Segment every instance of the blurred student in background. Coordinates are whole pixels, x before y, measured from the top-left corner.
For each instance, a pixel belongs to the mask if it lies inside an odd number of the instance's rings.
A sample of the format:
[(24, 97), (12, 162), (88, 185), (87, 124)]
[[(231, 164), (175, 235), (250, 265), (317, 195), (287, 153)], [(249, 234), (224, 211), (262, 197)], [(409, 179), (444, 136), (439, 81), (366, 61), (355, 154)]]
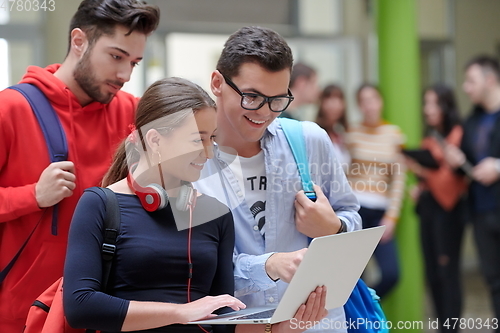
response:
[(357, 90), (357, 101), (363, 117), (362, 123), (357, 126), (350, 127), (346, 136), (346, 142), (352, 158), (352, 163), (347, 174), (353, 190), (361, 205), (359, 212), (362, 218), (363, 228), (367, 228), (385, 225), (386, 230), (374, 253), (381, 275), (380, 281), (373, 287), (382, 299), (395, 285), (399, 278), (399, 266), (397, 256), (397, 250), (393, 235), (396, 223), (399, 217), (404, 192), (405, 180), (405, 166), (401, 151), (404, 138), (399, 128), (382, 120), (383, 100), (381, 93), (376, 86), (369, 84), (364, 84)]
[(417, 202), (417, 212), (420, 218), (420, 232), (427, 282), (430, 289), (436, 315), (439, 320), (441, 332), (448, 331), (456, 332), (459, 328), (451, 326), (447, 327), (442, 326), (448, 318), (461, 318), (462, 296), (460, 265), (460, 256), (463, 232), (465, 224), (464, 205), (464, 194), (467, 188), (467, 184), (463, 175), (457, 174), (444, 158), (444, 145), (448, 144), (456, 147), (460, 145), (463, 133), (454, 94), (451, 88), (438, 84), (427, 89), (424, 94), (424, 115), (425, 131), (421, 147), (430, 151), (433, 158), (436, 162), (436, 167), (430, 167), (423, 162), (408, 158), (406, 166), (418, 176), (419, 182), (412, 192), (412, 196)]
[(469, 161), (473, 166), (470, 175), (472, 179), (469, 189), (469, 206), (474, 227), (474, 232), (482, 270), (490, 289), (496, 318), (500, 318), (500, 176), (500, 66), (496, 59), (486, 56), (477, 56), (466, 65), (463, 89), (474, 105), (471, 116), (466, 120), (460, 149), (450, 145), (447, 149), (446, 158), (453, 167), (462, 169), (465, 161)]
[(319, 97), (319, 108), (316, 119), (316, 123), (326, 131), (332, 141), (335, 151), (334, 153), (346, 172), (351, 162), (351, 158), (345, 142), (345, 133), (347, 129), (346, 104), (344, 93), (342, 89), (339, 86), (331, 84), (324, 88)]
[(308, 105), (316, 103), (319, 95), (320, 89), (318, 85), (318, 78), (316, 70), (310, 66), (299, 62), (293, 65), (289, 84), (289, 88), (294, 99), (290, 104), (286, 111), (283, 111), (280, 116), (293, 119), (299, 119), (302, 107)]

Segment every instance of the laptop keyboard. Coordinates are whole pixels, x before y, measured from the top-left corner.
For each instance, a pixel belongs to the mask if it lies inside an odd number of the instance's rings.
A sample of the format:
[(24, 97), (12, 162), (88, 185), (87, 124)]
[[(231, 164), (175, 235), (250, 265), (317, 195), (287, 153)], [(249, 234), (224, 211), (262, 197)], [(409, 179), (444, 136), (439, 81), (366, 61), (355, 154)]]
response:
[(271, 318), (274, 313), (276, 309), (271, 309), (265, 311), (259, 312), (252, 314), (239, 317), (230, 319), (230, 320), (249, 319), (256, 319)]

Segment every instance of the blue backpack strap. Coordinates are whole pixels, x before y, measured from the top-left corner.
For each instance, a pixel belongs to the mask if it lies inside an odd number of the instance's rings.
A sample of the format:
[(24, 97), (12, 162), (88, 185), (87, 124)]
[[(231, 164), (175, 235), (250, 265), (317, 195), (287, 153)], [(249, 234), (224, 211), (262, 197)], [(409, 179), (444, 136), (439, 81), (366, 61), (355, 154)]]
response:
[[(380, 305), (378, 297), (373, 290), (367, 287), (363, 280), (360, 278), (343, 308), (346, 316), (346, 320), (348, 323), (352, 322), (357, 323), (358, 318), (362, 318), (372, 323), (376, 323), (382, 326), (376, 329), (367, 325), (358, 325), (355, 330), (348, 327), (348, 333), (388, 333), (385, 315)], [(309, 172), (305, 141), (301, 122), (286, 118), (279, 118), (281, 126), (286, 137), (295, 159), (303, 185), (304, 191), (307, 189), (313, 190), (312, 184)]]
[(37, 118), (48, 146), (50, 161), (53, 162), (66, 161), (68, 157), (68, 151), (66, 137), (58, 116), (46, 96), (34, 85), (24, 83), (8, 87), (11, 89), (18, 91), (26, 98)]
[[(46, 141), (51, 163), (56, 162), (68, 160), (68, 151), (66, 137), (58, 116), (46, 96), (34, 85), (24, 83), (8, 87), (19, 92), (20, 92), (27, 100), (36, 116)], [(57, 236), (57, 228), (58, 206), (57, 204), (53, 206), (52, 223), (52, 234)]]
[(33, 228), (29, 235), (25, 240), (19, 249), (14, 256), (9, 262), (0, 272), (0, 285), (1, 285), (19, 257), (37, 228), (41, 221), (47, 210), (44, 210), (40, 218)]
[(295, 160), (302, 183), (303, 189), (308, 197), (315, 196), (309, 170), (308, 159), (306, 149), (306, 145), (301, 122), (293, 119), (285, 118), (279, 118), (282, 129), (288, 142)]

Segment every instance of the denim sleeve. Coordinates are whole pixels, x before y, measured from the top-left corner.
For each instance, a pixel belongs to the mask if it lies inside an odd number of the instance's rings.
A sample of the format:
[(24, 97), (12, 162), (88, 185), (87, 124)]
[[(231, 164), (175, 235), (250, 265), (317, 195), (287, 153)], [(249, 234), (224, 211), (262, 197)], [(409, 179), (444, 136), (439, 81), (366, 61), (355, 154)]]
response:
[(273, 253), (268, 253), (261, 255), (237, 254), (235, 253), (233, 257), (234, 265), (235, 291), (235, 296), (239, 297), (253, 293), (263, 291), (275, 287), (276, 283), (267, 275), (265, 268), (265, 264), (267, 260)]

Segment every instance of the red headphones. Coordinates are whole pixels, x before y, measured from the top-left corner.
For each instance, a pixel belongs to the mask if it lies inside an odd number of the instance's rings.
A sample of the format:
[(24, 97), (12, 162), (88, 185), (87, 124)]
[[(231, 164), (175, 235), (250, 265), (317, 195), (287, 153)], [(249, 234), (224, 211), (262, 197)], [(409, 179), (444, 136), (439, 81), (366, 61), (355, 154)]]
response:
[[(168, 194), (164, 188), (156, 183), (152, 183), (145, 187), (141, 186), (135, 181), (130, 173), (127, 176), (127, 182), (129, 187), (138, 197), (143, 207), (146, 211), (151, 212), (165, 208), (169, 202), (169, 198)], [(176, 208), (181, 211), (186, 211), (191, 207), (193, 209), (196, 203), (197, 192), (189, 182), (183, 182), (176, 203)]]

